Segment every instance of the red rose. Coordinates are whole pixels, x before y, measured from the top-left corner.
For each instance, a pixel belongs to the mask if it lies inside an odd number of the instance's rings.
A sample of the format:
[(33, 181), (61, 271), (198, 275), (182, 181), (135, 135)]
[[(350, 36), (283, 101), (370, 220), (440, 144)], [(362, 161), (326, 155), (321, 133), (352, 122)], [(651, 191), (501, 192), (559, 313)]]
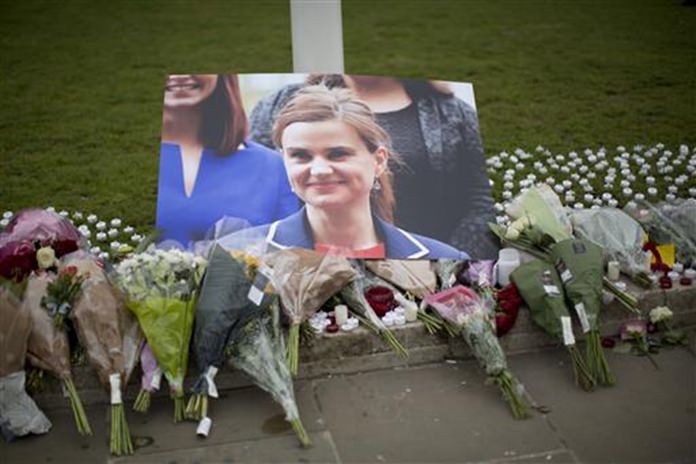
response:
[(506, 334), (515, 324), (522, 301), (516, 286), (512, 282), (496, 293), (496, 298), (500, 312), (497, 312), (495, 317), (497, 337), (500, 337)]
[(4, 241), (0, 240), (0, 269), (0, 275), (8, 279), (21, 280), (38, 267), (36, 259), (36, 251), (32, 243), (28, 241)]
[(78, 270), (76, 266), (72, 265), (65, 267), (62, 272), (72, 278), (73, 277), (77, 274)]

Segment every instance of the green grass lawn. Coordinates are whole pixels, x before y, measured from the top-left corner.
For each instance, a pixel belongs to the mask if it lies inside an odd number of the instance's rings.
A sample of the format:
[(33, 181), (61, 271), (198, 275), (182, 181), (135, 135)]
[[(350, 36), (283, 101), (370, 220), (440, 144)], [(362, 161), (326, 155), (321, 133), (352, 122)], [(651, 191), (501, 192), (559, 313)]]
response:
[[(117, 216), (138, 227), (152, 226), (155, 214), (162, 87), (164, 76), (170, 72), (288, 72), (292, 70), (288, 0), (264, 1), (149, 2), (132, 0), (107, 2), (16, 2), (5, 4), (0, 18), (2, 74), (0, 81), (0, 210), (12, 210), (35, 205), (95, 213), (106, 218)], [(519, 147), (531, 150), (539, 143), (561, 153), (588, 147), (663, 143), (676, 149), (679, 143), (696, 144), (696, 7), (683, 6), (681, 0), (537, 1), (496, 0), (366, 1), (343, 0), (346, 72), (424, 77), (474, 82), (484, 143), (488, 156)]]

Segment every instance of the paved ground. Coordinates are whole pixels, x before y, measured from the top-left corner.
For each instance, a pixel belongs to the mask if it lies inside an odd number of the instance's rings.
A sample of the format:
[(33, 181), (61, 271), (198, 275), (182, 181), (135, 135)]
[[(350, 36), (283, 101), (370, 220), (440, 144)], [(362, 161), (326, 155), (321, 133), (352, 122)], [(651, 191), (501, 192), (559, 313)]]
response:
[(536, 403), (545, 407), (546, 413), (536, 412), (530, 420), (514, 422), (494, 387), (484, 386), (484, 377), (473, 361), (462, 361), (323, 378), (297, 383), (296, 392), (303, 420), (315, 446), (303, 451), (282, 419), (280, 408), (263, 392), (253, 387), (225, 391), (210, 409), (215, 422), (208, 440), (195, 437), (195, 423), (172, 424), (172, 403), (165, 398), (155, 400), (150, 415), (129, 414), (130, 425), (139, 447), (132, 458), (112, 459), (108, 458), (106, 404), (87, 408), (96, 435), (87, 440), (76, 437), (68, 409), (46, 411), (55, 424), (51, 434), (0, 445), (1, 463), (85, 462), (150, 463), (255, 462), (484, 462), (496, 463), (563, 462), (651, 462), (696, 463), (696, 359), (684, 349), (665, 350), (656, 357), (660, 370), (656, 370), (645, 358), (611, 353), (608, 358), (619, 385), (586, 393), (574, 387), (565, 351), (557, 349), (509, 357), (509, 362)]

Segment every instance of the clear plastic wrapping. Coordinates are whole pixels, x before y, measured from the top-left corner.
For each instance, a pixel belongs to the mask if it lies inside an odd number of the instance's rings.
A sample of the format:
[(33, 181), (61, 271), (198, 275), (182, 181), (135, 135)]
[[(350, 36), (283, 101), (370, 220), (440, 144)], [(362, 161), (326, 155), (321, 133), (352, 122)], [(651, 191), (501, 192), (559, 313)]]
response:
[(649, 262), (643, 249), (646, 235), (640, 224), (634, 219), (623, 211), (613, 208), (600, 208), (596, 209), (576, 210), (572, 212), (571, 217), (575, 233), (579, 237), (591, 241), (603, 248), (604, 263), (611, 261), (618, 261), (623, 272), (632, 276), (640, 273), (649, 271)]

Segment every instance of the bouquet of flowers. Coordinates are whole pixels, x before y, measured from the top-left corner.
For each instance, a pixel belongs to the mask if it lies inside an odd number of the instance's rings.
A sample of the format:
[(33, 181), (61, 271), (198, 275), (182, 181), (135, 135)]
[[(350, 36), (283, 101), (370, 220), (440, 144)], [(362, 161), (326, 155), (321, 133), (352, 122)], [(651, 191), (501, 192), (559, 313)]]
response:
[(639, 356), (646, 356), (656, 370), (660, 368), (652, 356), (652, 353), (657, 353), (659, 348), (648, 338), (647, 321), (643, 319), (632, 319), (624, 322), (620, 328), (620, 338), (623, 343), (627, 345), (630, 351), (634, 351)]
[(430, 261), (424, 260), (404, 260), (386, 259), (384, 260), (367, 260), (365, 263), (366, 268), (379, 277), (389, 282), (398, 287), (405, 292), (417, 298), (422, 299), (436, 291), (437, 287), (436, 275), (432, 269)]
[(680, 227), (692, 242), (696, 243), (696, 198), (690, 198), (688, 199), (678, 199), (672, 202), (659, 204), (659, 211), (675, 224)]
[(188, 366), (189, 344), (193, 328), (195, 303), (198, 290), (206, 265), (206, 260), (178, 249), (162, 250), (151, 247), (146, 250), (122, 261), (115, 268), (116, 280), (126, 296), (127, 307), (136, 315), (150, 347), (170, 386), (170, 390), (175, 402), (174, 422), (182, 421), (184, 417), (184, 397), (183, 382)]
[(664, 209), (669, 207), (660, 207), (652, 204), (644, 200), (640, 200), (626, 206), (624, 210), (638, 221), (648, 234), (651, 241), (659, 244), (674, 243), (676, 250), (676, 255), (679, 262), (686, 265), (696, 262), (696, 238), (693, 231), (686, 230), (681, 226), (670, 218), (669, 214), (665, 214)]
[[(402, 306), (416, 304), (408, 296), (422, 299), (436, 291), (437, 287), (436, 275), (432, 268), (430, 261), (424, 260), (369, 260), (365, 262), (366, 268), (379, 278), (392, 284), (405, 292), (406, 296), (402, 299), (398, 292), (394, 295)], [(443, 321), (438, 317), (427, 312), (425, 305), (417, 308), (417, 317), (431, 334), (443, 329)]]
[(162, 371), (158, 365), (154, 355), (148, 344), (144, 342), (140, 355), (140, 362), (142, 374), (141, 379), (141, 388), (137, 396), (133, 406), (133, 410), (139, 412), (144, 413), (148, 411), (151, 403), (151, 394), (159, 390), (161, 383)]
[[(81, 291), (83, 282), (89, 277), (89, 273), (78, 273), (77, 267), (73, 266), (61, 266), (61, 267), (55, 278), (49, 283), (46, 290), (46, 294), (41, 301), (41, 305), (52, 315), (56, 327), (60, 329), (64, 329), (64, 321), (71, 313), (73, 306)], [(36, 253), (40, 253), (43, 249), (41, 249)]]
[(8, 440), (18, 436), (47, 433), (52, 424), (25, 391), (25, 374), (24, 367), (29, 335), (31, 331), (31, 318), (28, 312), (22, 310), (20, 300), (5, 286), (0, 285), (0, 344), (0, 431)]
[(214, 381), (215, 374), (224, 366), (226, 345), (234, 341), (247, 321), (265, 309), (269, 298), (265, 297), (265, 285), (260, 289), (251, 284), (256, 277), (259, 261), (250, 255), (240, 251), (229, 252), (217, 244), (211, 251), (205, 277), (203, 281), (196, 309), (195, 330), (193, 337), (193, 351), (199, 371), (199, 375), (193, 388), (193, 392), (186, 409), (186, 416), (193, 419), (200, 419), (207, 417), (208, 397), (218, 398), (218, 394)]
[(48, 273), (30, 275), (27, 281), (24, 299), (22, 305), (22, 311), (30, 315), (32, 322), (32, 328), (29, 338), (27, 350), (27, 357), (32, 365), (38, 368), (52, 373), (61, 380), (71, 405), (78, 433), (82, 435), (91, 435), (92, 431), (80, 399), (72, 379), (70, 363), (70, 351), (68, 339), (66, 332), (56, 326), (52, 317), (41, 305), (41, 301), (52, 278)]
[(233, 365), (244, 372), (261, 388), (271, 394), (274, 400), (282, 406), (286, 414), (286, 418), (296, 433), (302, 445), (306, 447), (312, 445), (301, 421), (293, 390), (292, 378), (286, 362), (286, 354), (280, 329), (278, 304), (277, 297), (272, 299), (269, 309), (250, 319), (228, 347), (226, 351)]
[[(491, 229), (503, 241), (540, 259), (549, 261), (550, 247), (557, 242), (572, 238), (571, 229), (571, 224), (558, 198), (548, 185), (543, 184), (531, 188), (516, 198), (506, 211), (514, 220), (506, 230), (499, 225), (490, 224)], [(620, 289), (603, 276), (603, 286), (616, 297), (630, 312), (637, 313), (638, 301), (636, 297)]]
[(646, 275), (649, 270), (643, 245), (647, 237), (640, 224), (623, 211), (613, 208), (600, 208), (574, 211), (571, 217), (576, 236), (593, 242), (602, 247), (605, 261), (618, 261), (621, 271), (643, 286), (650, 286), (650, 281)]
[(560, 278), (551, 264), (540, 260), (534, 260), (518, 267), (511, 275), (511, 279), (516, 285), (522, 297), (529, 307), (533, 320), (543, 329), (552, 336), (562, 339), (571, 357), (576, 384), (587, 391), (594, 389), (595, 381), (580, 354), (576, 346), (570, 315), (565, 303), (565, 296)]
[(122, 390), (125, 386), (138, 358), (138, 351), (142, 343), (142, 337), (134, 318), (125, 307), (122, 299), (109, 282), (100, 264), (93, 256), (83, 252), (76, 252), (64, 257), (63, 265), (77, 269), (81, 275), (88, 276), (84, 282), (82, 292), (71, 313), (72, 319), (81, 345), (85, 350), (89, 362), (96, 371), (102, 385), (110, 391), (111, 403), (111, 426), (110, 451), (115, 455), (132, 454), (133, 448), (122, 400)]
[(32, 244), (36, 242), (42, 247), (51, 247), (55, 252), (57, 258), (76, 250), (85, 247), (86, 240), (68, 219), (53, 212), (41, 209), (26, 209), (16, 213), (2, 233), (6, 240), (0, 240), (0, 243), (28, 243)]
[(340, 290), (339, 295), (365, 326), (382, 337), (385, 342), (398, 354), (403, 357), (408, 357), (408, 353), (403, 346), (375, 312), (368, 301), (365, 295), (371, 285), (371, 283), (363, 263), (354, 259), (352, 262), (356, 277), (347, 285)]
[(602, 301), (602, 278), (603, 274), (602, 249), (593, 243), (586, 240), (569, 239), (558, 243), (552, 247), (551, 255), (561, 279), (566, 296), (576, 311), (583, 331), (586, 335), (586, 356), (587, 364), (591, 374), (601, 385), (613, 385), (614, 381), (602, 349), (599, 330), (599, 317)]
[(503, 289), (496, 291), (493, 286), (494, 278), (494, 262), (490, 260), (465, 261), (456, 276), (457, 282), (463, 285), (474, 289), (481, 295), (492, 300), (496, 303), (492, 308), (495, 318), (496, 328), (496, 332), (499, 338), (506, 333), (513, 327), (517, 317), (521, 299), (514, 283), (510, 283)]
[(522, 299), (514, 282), (510, 283), (496, 292), (495, 296), (497, 303), (495, 320), (498, 338), (504, 336), (515, 324), (522, 301)]
[(666, 306), (659, 306), (650, 310), (649, 315), (650, 322), (655, 325), (662, 334), (661, 343), (665, 345), (688, 345), (688, 334), (683, 330), (672, 327), (673, 312)]
[(311, 250), (296, 248), (277, 251), (265, 256), (265, 262), (273, 268), (272, 277), (273, 286), (280, 296), (283, 310), (290, 321), (290, 326), (288, 338), (288, 366), (293, 376), (297, 375), (298, 367), (298, 360), (300, 325), (320, 309), (322, 305), (349, 282), (355, 278), (356, 274), (348, 261), (344, 258), (328, 254), (324, 255)]
[(472, 290), (459, 284), (449, 289), (426, 297), (425, 302), (434, 308), (443, 318), (456, 325), (481, 366), (486, 372), (491, 382), (497, 385), (511, 409), (514, 419), (521, 419), (529, 417), (529, 405), (524, 396), (522, 386), (507, 367), (506, 357), (495, 333), (495, 328), (490, 307), (493, 303), (490, 297), (481, 298)]

